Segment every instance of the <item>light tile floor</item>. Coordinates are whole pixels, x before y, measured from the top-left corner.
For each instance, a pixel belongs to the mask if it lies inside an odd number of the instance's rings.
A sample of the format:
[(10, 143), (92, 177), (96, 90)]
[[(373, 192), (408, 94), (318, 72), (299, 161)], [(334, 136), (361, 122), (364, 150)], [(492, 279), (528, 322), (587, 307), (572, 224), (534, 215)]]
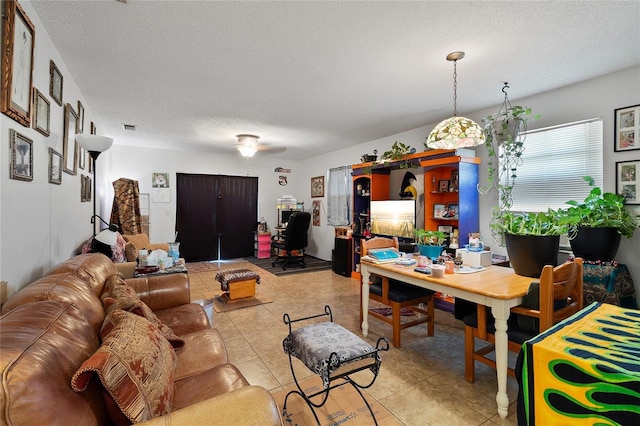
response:
[[(436, 309), (435, 336), (426, 336), (426, 325), (409, 328), (402, 331), (402, 348), (381, 352), (382, 366), (377, 382), (365, 391), (407, 426), (440, 425), (517, 425), (516, 409), (517, 383), (513, 378), (508, 378), (509, 414), (505, 420), (497, 415), (495, 397), (497, 387), (495, 371), (476, 362), (476, 381), (471, 385), (464, 380), (464, 334), (462, 324), (449, 313)], [(274, 299), (272, 303), (221, 313), (213, 312), (213, 326), (219, 330), (225, 340), (230, 360), (245, 376), (251, 384), (260, 385), (274, 392), (293, 382), (288, 360), (282, 349), (282, 342), (289, 329), (283, 322), (283, 314), (288, 313), (292, 319), (322, 313), (325, 305), (331, 306), (335, 322), (360, 335), (359, 318), (359, 282), (327, 271), (296, 274), (278, 277), (242, 260), (209, 263), (210, 271), (190, 274), (192, 300), (209, 299), (221, 293), (219, 284), (214, 278), (218, 269), (249, 268), (261, 274), (261, 284), (257, 286), (257, 294)], [(381, 335), (391, 340), (391, 326), (370, 317), (370, 332), (365, 339), (373, 345)], [(299, 379), (312, 374), (300, 363), (295, 366)]]

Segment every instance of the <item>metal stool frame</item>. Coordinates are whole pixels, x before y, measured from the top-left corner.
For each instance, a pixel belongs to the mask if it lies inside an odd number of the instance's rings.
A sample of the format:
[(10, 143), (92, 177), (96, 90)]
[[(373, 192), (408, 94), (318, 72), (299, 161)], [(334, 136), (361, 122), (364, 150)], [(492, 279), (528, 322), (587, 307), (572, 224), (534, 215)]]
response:
[[(290, 395), (295, 394), (300, 395), (309, 407), (313, 414), (318, 426), (322, 425), (321, 424), (314, 408), (321, 408), (328, 400), (329, 392), (333, 389), (344, 385), (349, 384), (356, 390), (365, 403), (371, 415), (375, 425), (378, 425), (376, 418), (370, 405), (362, 393), (360, 389), (365, 389), (371, 387), (377, 378), (380, 368), (381, 362), (376, 362), (370, 365), (361, 366), (337, 375), (333, 376), (328, 371), (326, 379), (329, 385), (322, 390), (309, 395), (305, 394), (297, 379), (293, 365), (292, 357), (291, 353), (288, 353), (290, 366), (292, 374), (297, 390), (290, 391), (285, 397), (283, 408), (283, 416), (286, 412), (287, 401)], [(324, 308), (324, 313), (320, 314), (292, 320), (287, 312), (283, 316), (283, 321), (289, 328), (289, 336), (292, 332), (292, 324), (303, 321), (317, 318), (325, 316), (329, 316), (329, 321), (333, 323), (333, 318), (330, 306), (326, 305)], [(367, 369), (371, 370), (373, 374), (371, 382), (363, 385), (350, 378), (349, 375)], [(357, 359), (363, 359), (359, 356), (342, 361), (341, 362), (337, 353), (332, 352), (329, 357), (329, 365), (337, 365), (335, 370), (339, 369), (341, 365), (347, 364)], [(389, 347), (389, 341), (385, 338), (381, 336), (378, 340), (374, 351), (369, 354), (373, 358), (379, 351), (388, 351)], [(315, 403), (310, 399), (322, 394), (325, 394), (320, 403)], [(333, 385), (330, 383), (339, 379), (343, 379), (340, 383)]]

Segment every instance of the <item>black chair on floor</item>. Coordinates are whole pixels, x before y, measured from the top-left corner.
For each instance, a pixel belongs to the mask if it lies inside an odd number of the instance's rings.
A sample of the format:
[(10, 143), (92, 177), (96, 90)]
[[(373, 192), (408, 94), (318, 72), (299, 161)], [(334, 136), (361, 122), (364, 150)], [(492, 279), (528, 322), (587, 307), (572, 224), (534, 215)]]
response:
[(272, 263), (272, 267), (281, 262), (283, 270), (295, 263), (303, 268), (306, 266), (304, 260), (304, 250), (308, 244), (308, 229), (310, 224), (311, 214), (308, 212), (295, 212), (290, 217), (285, 232), (284, 237), (279, 238), (275, 236), (271, 246), (278, 251), (277, 257)]

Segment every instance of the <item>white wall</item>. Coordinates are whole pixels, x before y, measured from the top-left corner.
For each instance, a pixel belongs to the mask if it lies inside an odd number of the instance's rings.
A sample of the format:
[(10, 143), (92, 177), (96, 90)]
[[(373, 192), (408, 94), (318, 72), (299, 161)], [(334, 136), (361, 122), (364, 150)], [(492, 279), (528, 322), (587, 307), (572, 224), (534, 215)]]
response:
[[(92, 203), (80, 203), (80, 177), (63, 173), (63, 184), (59, 186), (47, 183), (48, 146), (62, 153), (63, 109), (51, 100), (51, 122), (52, 136), (48, 138), (0, 114), (0, 142), (5, 148), (0, 150), (0, 279), (9, 282), (9, 295), (41, 275), (54, 265), (72, 256), (82, 242), (91, 236)], [(326, 260), (330, 260), (334, 242), (334, 228), (326, 225), (326, 198), (310, 198), (310, 178), (316, 176), (327, 176), (329, 168), (359, 163), (362, 155), (377, 149), (379, 154), (388, 149), (396, 139), (421, 151), (426, 136), (436, 123), (431, 124), (299, 162), (282, 161), (259, 153), (247, 162), (238, 155), (216, 155), (197, 152), (182, 152), (114, 146), (98, 159), (98, 200), (103, 202), (99, 210), (105, 218), (109, 216), (113, 194), (111, 182), (121, 177), (138, 180), (141, 192), (151, 192), (151, 172), (166, 172), (170, 173), (171, 203), (151, 203), (151, 241), (172, 241), (174, 237), (175, 211), (175, 172), (259, 176), (259, 218), (263, 215), (273, 230), (276, 223), (276, 199), (286, 193), (304, 201), (305, 209), (310, 211), (313, 199), (321, 202), (321, 226), (311, 226), (308, 253)], [(613, 153), (613, 109), (640, 103), (640, 66), (630, 69), (524, 99), (517, 99), (517, 87), (511, 88), (512, 103), (528, 105), (543, 117), (530, 128), (543, 127), (598, 116), (604, 118), (604, 190), (615, 191), (615, 161), (638, 159), (638, 151)], [(79, 99), (85, 107), (85, 129), (90, 121), (97, 121), (32, 7), (27, 1), (22, 6), (36, 27), (34, 85), (48, 97), (49, 60), (53, 58), (64, 77), (64, 101), (76, 107)], [(8, 179), (9, 128), (15, 129), (34, 141), (34, 179), (31, 183)], [(640, 231), (630, 240), (623, 239), (618, 256), (619, 261), (628, 265), (640, 295)], [(489, 236), (488, 222), (493, 201), (485, 197), (480, 197), (481, 234)], [(496, 107), (466, 115), (478, 121), (484, 116), (496, 112), (502, 101), (502, 94), (496, 85)], [(274, 172), (275, 167), (289, 168), (288, 186), (278, 186), (278, 173)], [(486, 180), (486, 167), (480, 166), (480, 181)], [(475, 151), (486, 162), (485, 150), (481, 147)], [(496, 253), (503, 249), (494, 246)]]
[[(615, 162), (640, 159), (640, 151), (614, 152), (613, 147), (614, 123), (614, 109), (623, 107), (640, 104), (640, 67), (635, 67), (570, 86), (522, 99), (510, 98), (511, 103), (530, 106), (536, 114), (541, 114), (540, 119), (530, 124), (529, 128), (534, 129), (596, 117), (603, 118), (604, 152), (604, 191), (615, 192)], [(358, 163), (361, 155), (377, 149), (379, 154), (388, 149), (397, 140), (417, 149), (424, 149), (423, 141), (437, 122), (426, 126), (382, 138), (311, 159), (301, 168), (308, 177), (321, 173), (326, 169), (352, 163)], [(627, 264), (633, 278), (637, 295), (640, 300), (640, 229), (632, 239), (623, 238), (616, 259), (621, 263)], [(489, 224), (491, 210), (496, 204), (495, 200), (481, 195), (480, 200), (480, 212), (481, 234), (497, 253), (506, 254), (506, 250), (496, 245), (492, 240)], [(333, 244), (333, 228), (325, 226), (315, 230), (315, 236), (322, 239), (317, 242), (318, 250), (314, 255), (325, 259), (329, 258)], [(484, 116), (497, 112), (503, 99), (500, 87), (496, 86), (496, 103), (495, 107), (471, 113), (463, 114), (479, 123)], [(487, 158), (486, 151), (483, 146), (475, 148), (476, 153), (482, 160), (479, 179), (481, 183), (486, 181), (487, 175), (486, 164)], [(518, 93), (515, 86), (510, 93)], [(300, 176), (301, 181), (305, 181), (305, 176)]]
[[(92, 203), (80, 203), (80, 174), (73, 176), (63, 172), (62, 185), (48, 184), (48, 148), (52, 147), (62, 155), (64, 108), (53, 101), (49, 95), (49, 62), (52, 58), (63, 75), (63, 102), (69, 102), (76, 110), (79, 99), (85, 107), (85, 128), (88, 129), (90, 121), (95, 119), (91, 109), (76, 85), (63, 60), (50, 39), (37, 15), (28, 2), (24, 1), (21, 5), (35, 27), (35, 41), (33, 82), (35, 87), (42, 92), (51, 103), (51, 115), (50, 119), (51, 135), (46, 137), (30, 128), (25, 127), (0, 113), (0, 205), (0, 279), (8, 282), (8, 295), (40, 276), (54, 265), (72, 255), (81, 242), (91, 236), (91, 225)], [(33, 181), (28, 182), (9, 179), (9, 132), (11, 128), (33, 141)]]
[[(259, 153), (247, 160), (243, 158), (236, 152), (230, 155), (221, 155), (215, 154), (127, 147), (115, 145), (100, 157), (100, 161), (107, 160), (107, 171), (103, 179), (109, 183), (123, 177), (138, 181), (140, 192), (152, 194), (152, 172), (169, 173), (170, 202), (154, 202), (152, 196), (150, 206), (150, 241), (155, 242), (174, 241), (175, 231), (176, 195), (176, 173), (185, 173), (258, 177), (258, 220), (263, 216), (273, 232), (277, 221), (276, 200), (283, 195), (301, 196), (300, 188), (303, 183), (298, 180), (300, 165), (296, 162), (282, 160)], [(280, 175), (288, 177), (288, 183), (285, 187), (279, 184), (278, 179)], [(113, 187), (109, 186), (106, 196), (107, 200), (113, 200)], [(274, 172), (276, 167), (291, 169), (290, 173)], [(305, 210), (311, 210), (311, 202), (305, 202)], [(112, 202), (104, 204), (110, 210)]]

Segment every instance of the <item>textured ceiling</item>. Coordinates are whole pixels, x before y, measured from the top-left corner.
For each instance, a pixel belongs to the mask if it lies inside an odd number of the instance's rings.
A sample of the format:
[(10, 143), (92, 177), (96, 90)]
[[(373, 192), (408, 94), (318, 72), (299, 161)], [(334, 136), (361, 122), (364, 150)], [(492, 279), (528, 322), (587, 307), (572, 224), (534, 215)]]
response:
[[(299, 1), (295, 2), (148, 1), (130, 0), (125, 4), (112, 1), (35, 1), (34, 7), (97, 118), (100, 133), (114, 137), (115, 144), (232, 153), (238, 133), (258, 134), (265, 145), (280, 148), (279, 158), (302, 159), (440, 121), (453, 113), (452, 64), (444, 59), (449, 52), (463, 49), (467, 56), (458, 63), (458, 111), (460, 115), (502, 103), (502, 81), (510, 82), (509, 98), (513, 100), (640, 64), (640, 1), (452, 2)], [(136, 133), (122, 131), (122, 123), (138, 125)]]

